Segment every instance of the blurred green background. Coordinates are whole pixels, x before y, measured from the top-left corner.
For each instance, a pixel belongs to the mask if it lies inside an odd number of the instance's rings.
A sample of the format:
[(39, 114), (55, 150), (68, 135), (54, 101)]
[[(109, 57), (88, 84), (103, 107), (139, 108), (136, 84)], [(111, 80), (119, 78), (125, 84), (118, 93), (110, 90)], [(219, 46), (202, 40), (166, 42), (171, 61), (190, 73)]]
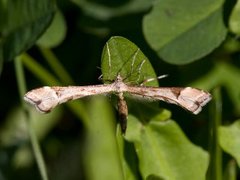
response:
[[(240, 110), (240, 44), (239, 40), (240, 30), (240, 0), (221, 0), (194, 2), (190, 0), (168, 0), (164, 1), (124, 0), (109, 1), (103, 0), (40, 1), (26, 0), (17, 2), (13, 0), (0, 0), (0, 121), (0, 179), (48, 179), (43, 175), (47, 172), (49, 179), (63, 180), (68, 179), (185, 179), (196, 177), (200, 179), (236, 179), (239, 172), (240, 158), (240, 128), (239, 124)], [(199, 115), (195, 116), (175, 106), (164, 103), (156, 104), (148, 108), (145, 102), (129, 102), (130, 111), (127, 134), (124, 138), (119, 131), (117, 113), (114, 100), (110, 95), (97, 97), (89, 97), (59, 106), (47, 115), (40, 114), (34, 109), (22, 102), (23, 94), (30, 89), (47, 85), (90, 85), (103, 83), (98, 78), (101, 74), (101, 63), (103, 47), (112, 36), (123, 36), (138, 46), (151, 63), (156, 75), (168, 74), (168, 77), (159, 81), (160, 86), (191, 86), (203, 89), (212, 93), (213, 99), (211, 103), (207, 105)], [(39, 162), (38, 154), (44, 158), (44, 163)], [(36, 141), (40, 144), (41, 153), (39, 151)]]

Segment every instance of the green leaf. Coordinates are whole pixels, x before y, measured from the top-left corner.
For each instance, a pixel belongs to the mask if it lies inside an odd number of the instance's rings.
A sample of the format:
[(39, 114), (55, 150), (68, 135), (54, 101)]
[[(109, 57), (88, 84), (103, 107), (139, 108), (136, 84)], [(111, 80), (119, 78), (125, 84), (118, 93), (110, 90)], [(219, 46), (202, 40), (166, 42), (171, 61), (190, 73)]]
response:
[[(37, 39), (44, 31), (47, 27), (51, 21), (55, 10), (55, 0), (43, 0), (39, 1), (35, 0), (25, 0), (17, 1), (13, 0), (9, 0), (4, 3), (5, 12), (3, 16), (5, 17), (4, 22), (0, 26), (0, 49), (3, 49), (3, 57), (5, 61), (11, 60), (16, 56), (29, 48), (34, 44)], [(2, 60), (0, 58), (0, 63)]]
[(149, 44), (165, 62), (176, 64), (184, 64), (192, 62), (200, 58), (205, 56), (219, 46), (221, 42), (225, 39), (226, 33), (226, 29), (223, 22), (222, 11), (223, 0), (216, 0), (212, 1), (206, 0), (197, 1), (187, 0), (177, 1), (179, 0), (169, 0), (167, 1), (157, 0), (154, 4), (151, 12), (144, 17), (143, 22), (143, 28), (145, 37)]
[(187, 138), (179, 127), (175, 122), (171, 120), (165, 121), (158, 121), (154, 120), (144, 124), (140, 122), (140, 120), (130, 114), (128, 123), (129, 121), (128, 131), (126, 135), (127, 140), (134, 143), (137, 154), (138, 155), (140, 172), (144, 180), (145, 179), (150, 178), (157, 179), (175, 179), (179, 180), (194, 179), (205, 179), (205, 177), (208, 165), (208, 154), (202, 149), (191, 143)]
[(64, 39), (65, 38), (67, 29), (66, 28), (66, 23), (63, 14), (58, 10), (54, 16), (53, 20), (51, 24), (46, 31), (37, 42), (37, 44), (46, 48), (46, 47), (51, 48), (58, 46)]
[(138, 172), (138, 162), (134, 146), (133, 145), (133, 144), (126, 141), (124, 141), (123, 136), (120, 129), (120, 126), (118, 126), (117, 136), (117, 140), (120, 157), (120, 159), (122, 166), (124, 177), (124, 179), (131, 180), (136, 180), (139, 173)]
[(232, 125), (228, 126), (223, 126), (219, 127), (219, 141), (220, 145), (223, 149), (223, 150), (231, 155), (235, 158), (237, 162), (239, 167), (240, 167), (240, 150), (239, 152), (240, 146), (240, 141), (239, 137), (240, 131), (240, 120), (236, 120)]
[(82, 10), (85, 14), (96, 19), (103, 20), (105, 21), (115, 17), (122, 16), (129, 14), (138, 13), (144, 11), (145, 11), (150, 8), (152, 1), (153, 0), (144, 1), (146, 0), (140, 0), (120, 1), (104, 1), (108, 3), (101, 3), (92, 1), (82, 0), (72, 0), (72, 2), (76, 3)]
[(84, 161), (86, 168), (86, 173), (87, 179), (96, 180), (105, 180), (107, 179), (122, 180), (123, 176), (121, 166), (118, 149), (115, 137), (115, 120), (112, 107), (107, 100), (103, 97), (99, 96), (95, 96), (93, 99), (92, 97), (88, 107), (88, 111), (90, 116), (91, 125), (88, 127), (87, 132), (86, 147), (84, 153)]
[[(116, 79), (117, 75), (121, 75), (125, 82), (129, 84), (133, 84), (137, 85), (142, 83), (145, 79), (156, 77), (155, 73), (148, 59), (136, 45), (127, 39), (122, 37), (115, 36), (110, 38), (107, 42), (103, 49), (101, 67), (102, 72), (103, 80), (106, 83), (112, 82)], [(152, 81), (147, 83), (147, 85), (158, 86), (158, 81)]]
[(231, 16), (230, 14), (229, 25), (230, 31), (236, 34), (236, 35), (240, 35), (240, 0), (238, 0), (232, 11)]

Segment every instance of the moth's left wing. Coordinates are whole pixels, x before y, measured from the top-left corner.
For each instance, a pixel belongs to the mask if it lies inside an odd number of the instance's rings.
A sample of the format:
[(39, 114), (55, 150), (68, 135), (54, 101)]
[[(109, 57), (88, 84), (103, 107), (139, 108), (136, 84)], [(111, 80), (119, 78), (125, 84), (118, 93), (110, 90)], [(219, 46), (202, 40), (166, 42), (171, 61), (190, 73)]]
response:
[(111, 92), (113, 90), (111, 85), (93, 85), (91, 86), (72, 86), (62, 87), (58, 86), (50, 87), (47, 86), (31, 90), (24, 95), (24, 100), (33, 105), (37, 108), (36, 109), (43, 113), (45, 113), (49, 112), (55, 107), (59, 104), (72, 100), (88, 96), (102, 94)]

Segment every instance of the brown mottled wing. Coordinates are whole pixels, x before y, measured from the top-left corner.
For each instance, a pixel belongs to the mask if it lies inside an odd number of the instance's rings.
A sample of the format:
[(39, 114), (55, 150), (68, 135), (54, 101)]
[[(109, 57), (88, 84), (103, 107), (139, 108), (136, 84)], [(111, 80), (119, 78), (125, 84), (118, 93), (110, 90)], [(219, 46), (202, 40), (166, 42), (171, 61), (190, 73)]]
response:
[(191, 112), (194, 114), (198, 114), (202, 109), (202, 107), (208, 103), (211, 99), (211, 95), (208, 92), (194, 88), (188, 87), (184, 88), (178, 87), (166, 87), (162, 88), (152, 87), (141, 87), (129, 86), (128, 88), (128, 92), (134, 95), (140, 96), (144, 98), (148, 98), (165, 101), (166, 102), (178, 105)]
[(45, 113), (49, 112), (55, 107), (59, 104), (72, 100), (80, 98), (87, 96), (101, 94), (107, 93), (112, 91), (112, 87), (108, 85), (95, 85), (91, 86), (77, 86), (59, 87), (57, 86), (53, 87), (49, 87), (47, 86), (31, 90), (24, 95), (24, 100), (35, 106), (37, 110), (38, 110), (43, 113)]

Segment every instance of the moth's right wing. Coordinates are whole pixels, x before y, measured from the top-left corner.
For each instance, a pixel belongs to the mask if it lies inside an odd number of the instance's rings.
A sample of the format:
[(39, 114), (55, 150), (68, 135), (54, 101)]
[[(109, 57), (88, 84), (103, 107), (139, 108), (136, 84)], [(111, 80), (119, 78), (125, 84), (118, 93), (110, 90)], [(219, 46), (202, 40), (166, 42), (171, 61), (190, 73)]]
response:
[(203, 106), (207, 104), (211, 99), (211, 94), (205, 91), (199, 89), (188, 87), (165, 87), (161, 88), (153, 87), (145, 87), (129, 86), (127, 91), (131, 94), (133, 95), (137, 95), (139, 97), (151, 99), (156, 100), (161, 100), (170, 103), (178, 105), (183, 108), (193, 113), (193, 114), (197, 114), (201, 111)]

